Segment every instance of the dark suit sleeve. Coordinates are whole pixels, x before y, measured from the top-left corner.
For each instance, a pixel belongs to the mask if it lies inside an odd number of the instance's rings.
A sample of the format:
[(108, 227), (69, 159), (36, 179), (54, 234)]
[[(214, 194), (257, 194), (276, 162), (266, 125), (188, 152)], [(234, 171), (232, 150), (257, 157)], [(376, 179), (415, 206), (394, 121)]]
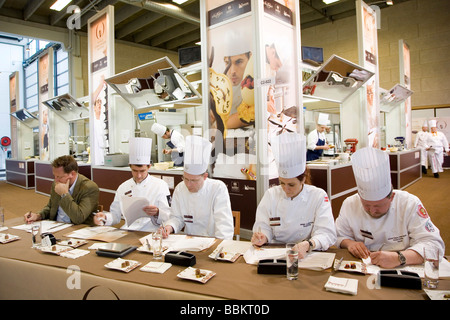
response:
[(97, 210), (98, 204), (99, 190), (97, 185), (92, 181), (86, 178), (84, 178), (81, 182), (80, 186), (77, 192), (72, 195), (68, 194), (62, 198), (59, 204), (64, 211), (68, 216), (74, 224), (78, 224), (87, 223), (89, 224), (88, 220), (91, 219), (91, 214)]

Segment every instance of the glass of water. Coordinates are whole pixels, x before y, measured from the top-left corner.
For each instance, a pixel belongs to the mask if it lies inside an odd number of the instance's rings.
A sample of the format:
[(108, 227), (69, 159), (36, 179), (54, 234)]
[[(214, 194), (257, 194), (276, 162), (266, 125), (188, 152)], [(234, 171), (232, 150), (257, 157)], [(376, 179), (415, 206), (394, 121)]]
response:
[(161, 229), (158, 229), (157, 231), (152, 234), (152, 244), (153, 258), (157, 260), (163, 259), (162, 258), (162, 238), (163, 238)]
[(287, 275), (287, 279), (290, 280), (297, 280), (298, 278), (298, 251), (296, 245), (296, 243), (289, 243), (287, 244), (286, 245), (286, 257)]
[(40, 232), (40, 223), (34, 223), (31, 225), (32, 243), (32, 248), (36, 248), (39, 247), (39, 243), (37, 241), (37, 237)]
[(0, 207), (0, 227), (1, 229), (4, 225), (4, 211), (3, 207)]
[(423, 285), (427, 288), (431, 289), (435, 289), (438, 287), (439, 279), (439, 251), (437, 248), (429, 247), (425, 247), (424, 250), (424, 280)]

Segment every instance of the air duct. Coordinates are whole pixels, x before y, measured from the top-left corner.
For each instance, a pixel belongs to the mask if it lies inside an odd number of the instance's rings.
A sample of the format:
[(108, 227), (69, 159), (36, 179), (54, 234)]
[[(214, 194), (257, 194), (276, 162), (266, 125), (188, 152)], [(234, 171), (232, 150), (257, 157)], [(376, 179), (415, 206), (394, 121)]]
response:
[(121, 0), (121, 2), (131, 5), (140, 7), (147, 10), (167, 16), (189, 23), (196, 25), (200, 25), (200, 19), (197, 17), (187, 12), (181, 8), (172, 4), (166, 3), (161, 3), (147, 0), (145, 1)]

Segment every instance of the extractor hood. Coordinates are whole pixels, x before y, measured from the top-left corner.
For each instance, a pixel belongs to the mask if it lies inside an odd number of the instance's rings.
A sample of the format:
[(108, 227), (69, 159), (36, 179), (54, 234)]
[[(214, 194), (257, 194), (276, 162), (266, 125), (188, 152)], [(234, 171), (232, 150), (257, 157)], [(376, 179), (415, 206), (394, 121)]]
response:
[[(157, 109), (174, 105), (177, 109), (177, 104), (185, 106), (187, 102), (201, 99), (201, 95), (194, 87), (166, 56), (159, 59), (118, 74), (111, 77), (105, 80), (114, 90), (136, 109), (150, 108)], [(198, 103), (192, 105), (198, 107)]]
[(31, 128), (39, 127), (39, 123), (38, 116), (36, 113), (31, 113), (27, 110), (25, 109), (21, 109), (10, 114), (10, 115), (18, 120), (22, 123)]
[(54, 111), (57, 115), (61, 117), (65, 120), (69, 122), (75, 121), (77, 120), (89, 118), (89, 110), (84, 104), (79, 102), (77, 99), (73, 98), (70, 94), (66, 93), (66, 94), (61, 95), (42, 102), (47, 106)]

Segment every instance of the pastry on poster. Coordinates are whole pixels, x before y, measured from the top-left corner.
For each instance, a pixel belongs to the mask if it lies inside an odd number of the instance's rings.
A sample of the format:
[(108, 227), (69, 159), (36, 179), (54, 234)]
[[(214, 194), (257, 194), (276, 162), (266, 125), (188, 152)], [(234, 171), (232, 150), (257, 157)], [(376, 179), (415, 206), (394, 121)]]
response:
[(221, 131), (224, 139), (226, 136), (226, 125), (231, 109), (232, 100), (232, 96), (231, 83), (229, 79), (226, 75), (217, 73), (210, 67), (210, 107), (212, 112), (214, 116), (213, 118), (216, 123), (217, 129)]
[(246, 124), (253, 125), (255, 121), (254, 91), (253, 64), (253, 57), (251, 56), (246, 66), (243, 79), (241, 83), (241, 87), (242, 103), (238, 106), (237, 111), (240, 120)]

